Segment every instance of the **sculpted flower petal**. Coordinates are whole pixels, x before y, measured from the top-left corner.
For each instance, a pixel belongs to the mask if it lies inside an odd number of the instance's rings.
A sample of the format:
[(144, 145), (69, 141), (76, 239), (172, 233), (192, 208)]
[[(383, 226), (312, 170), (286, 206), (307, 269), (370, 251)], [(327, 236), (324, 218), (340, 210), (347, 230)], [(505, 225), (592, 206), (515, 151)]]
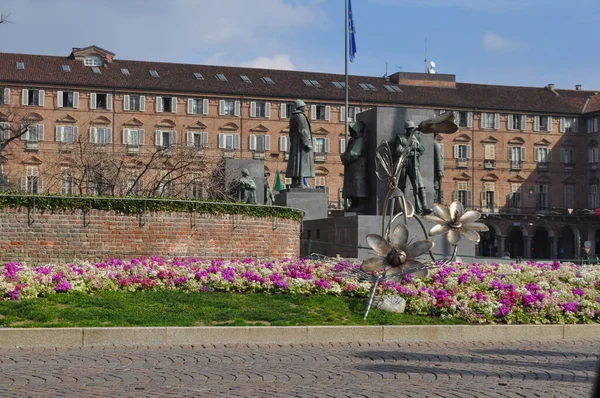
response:
[(407, 228), (404, 224), (399, 224), (394, 230), (391, 237), (391, 242), (392, 246), (398, 250), (403, 250), (406, 246), (409, 236), (409, 232)]
[(368, 244), (381, 256), (386, 256), (392, 249), (391, 245), (384, 239), (380, 236), (376, 234), (369, 234), (366, 238)]
[(446, 221), (450, 221), (451, 219), (450, 213), (447, 207), (439, 203), (434, 203), (433, 206), (433, 211), (441, 218)]
[(461, 235), (458, 229), (452, 229), (448, 232), (447, 237), (447, 238), (451, 245), (456, 246), (461, 239)]
[(457, 201), (453, 201), (455, 202), (452, 202), (449, 208), (449, 211), (451, 216), (451, 220), (454, 221), (458, 221), (462, 216), (464, 212), (464, 208), (461, 202)]
[(360, 267), (361, 271), (368, 272), (379, 271), (384, 268), (385, 264), (383, 258), (379, 257), (373, 257), (363, 261)]
[[(403, 271), (406, 271), (422, 268), (426, 266), (421, 262), (415, 260), (411, 260), (406, 262), (403, 268)], [(418, 271), (416, 272), (420, 272), (422, 271)], [(411, 272), (413, 275), (415, 274)]]
[(429, 240), (420, 241), (414, 242), (406, 248), (407, 259), (411, 261), (422, 255), (426, 253), (433, 248), (434, 242)]
[(414, 215), (415, 211), (414, 206), (410, 200), (405, 200), (406, 204), (406, 214), (408, 218), (412, 218)]
[(477, 220), (481, 217), (481, 213), (477, 211), (473, 210), (470, 210), (466, 212), (460, 217), (460, 221), (464, 226), (464, 224), (473, 222)]
[(478, 223), (474, 222), (475, 223), (470, 223), (463, 225), (463, 230), (480, 231), (484, 232), (489, 230), (489, 227), (486, 225), (482, 223)]
[(446, 221), (443, 219), (435, 215), (431, 214), (423, 216), (424, 220), (425, 219), (436, 224), (444, 224)]
[(461, 234), (466, 238), (470, 240), (475, 242), (479, 242), (480, 241), (480, 237), (479, 233), (473, 230), (471, 230), (463, 229), (462, 231), (461, 229)]
[(437, 225), (436, 225), (430, 229), (429, 234), (430, 236), (434, 236), (442, 234), (450, 230), (450, 228), (448, 225), (444, 224), (439, 224)]

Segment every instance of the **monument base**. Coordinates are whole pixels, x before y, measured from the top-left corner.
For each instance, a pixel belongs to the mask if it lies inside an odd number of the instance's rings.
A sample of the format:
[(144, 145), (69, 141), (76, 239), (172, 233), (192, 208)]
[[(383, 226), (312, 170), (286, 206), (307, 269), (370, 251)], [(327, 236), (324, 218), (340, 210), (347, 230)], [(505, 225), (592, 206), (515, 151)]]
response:
[(326, 219), (328, 216), (328, 193), (322, 189), (312, 188), (290, 188), (289, 190), (280, 192), (279, 194), (275, 196), (275, 205), (290, 207), (302, 210), (305, 212), (304, 221), (318, 219)]
[[(345, 258), (357, 258), (362, 260), (376, 255), (374, 250), (367, 244), (366, 237), (369, 233), (381, 235), (381, 228), (382, 216), (352, 215), (352, 216), (315, 219), (303, 222), (303, 232), (301, 244), (301, 256), (306, 256), (315, 253), (331, 257), (338, 255)], [(447, 240), (445, 235), (430, 237), (434, 244), (433, 252), (439, 260), (452, 255), (452, 247)], [(407, 225), (409, 232), (409, 242), (424, 239), (423, 230), (415, 219), (409, 219)], [(476, 243), (463, 238), (458, 245), (458, 256), (475, 256), (476, 251)], [(423, 220), (425, 226), (428, 231), (436, 224)], [(463, 259), (468, 262), (468, 257)], [(429, 258), (423, 255), (423, 259)]]

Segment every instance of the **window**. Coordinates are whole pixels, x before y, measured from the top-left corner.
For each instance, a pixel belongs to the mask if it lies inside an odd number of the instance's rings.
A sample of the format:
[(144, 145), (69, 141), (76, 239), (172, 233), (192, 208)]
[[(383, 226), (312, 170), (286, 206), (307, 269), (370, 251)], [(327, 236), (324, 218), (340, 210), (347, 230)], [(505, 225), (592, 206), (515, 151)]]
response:
[(132, 196), (136, 196), (140, 195), (141, 189), (141, 183), (137, 176), (133, 175), (131, 175), (127, 177), (126, 183), (125, 194)]
[(270, 102), (260, 101), (251, 101), (250, 104), (250, 117), (270, 118), (271, 103)]
[(466, 208), (471, 207), (471, 202), (472, 198), (471, 191), (468, 190), (468, 183), (465, 181), (458, 181), (457, 184), (457, 189), (454, 193), (454, 201), (458, 201)]
[(598, 185), (596, 184), (591, 184), (590, 187), (589, 201), (588, 206), (593, 209), (598, 207)]
[(227, 81), (227, 79), (224, 74), (216, 74), (215, 76), (217, 80), (222, 81)]
[(57, 106), (60, 108), (78, 108), (79, 102), (79, 93), (71, 91), (57, 91)]
[(384, 88), (391, 92), (402, 92), (402, 91), (398, 86), (394, 85), (384, 85)]
[(279, 148), (280, 152), (284, 152), (285, 153), (289, 152), (289, 137), (287, 136), (280, 136), (279, 139)]
[(589, 158), (589, 163), (592, 164), (597, 164), (598, 162), (598, 148), (590, 148), (588, 152)]
[(101, 71), (99, 67), (92, 67), (92, 69), (93, 73), (97, 74), (101, 74)]
[(168, 197), (172, 196), (172, 185), (173, 187), (172, 181), (168, 180), (160, 180), (158, 184), (156, 191), (156, 195), (159, 196)]
[(306, 79), (302, 81), (306, 86), (311, 87), (321, 87), (320, 83), (319, 82), (315, 80)]
[(135, 147), (139, 146), (144, 145), (144, 129), (123, 129), (123, 144), (126, 145)]
[(336, 82), (332, 82), (332, 83), (335, 87), (340, 89), (345, 88), (345, 82), (340, 82), (334, 81)]
[(500, 117), (499, 113), (488, 113), (482, 112), (481, 115), (481, 128), (486, 129), (499, 129), (499, 123)]
[(525, 130), (526, 120), (526, 115), (510, 114), (508, 116), (508, 130)]
[(536, 198), (536, 210), (549, 210), (549, 204), (548, 185), (542, 184), (536, 184), (534, 189)]
[(72, 143), (77, 141), (78, 133), (78, 126), (56, 126), (55, 130), (56, 134), (55, 141), (63, 143)]
[(578, 131), (578, 119), (576, 118), (560, 118), (559, 132), (564, 133), (577, 133)]
[(292, 111), (295, 110), (295, 103), (289, 103), (287, 104), (283, 103), (281, 104), (280, 113), (280, 117), (283, 119), (289, 119), (291, 116)]
[(541, 168), (547, 168), (550, 160), (550, 155), (551, 153), (548, 147), (537, 147), (535, 148), (534, 149), (534, 161), (538, 162), (538, 167)]
[(574, 185), (565, 185), (564, 188), (564, 208), (567, 209), (572, 209), (574, 208), (575, 196)]
[(454, 145), (454, 158), (459, 159), (470, 159), (471, 157), (471, 145), (461, 144), (458, 144)]
[(68, 169), (63, 169), (62, 171), (61, 192), (64, 195), (72, 195), (73, 193), (73, 187), (74, 181), (73, 177)]
[(219, 148), (232, 150), (235, 149), (240, 149), (240, 135), (237, 133), (219, 133), (218, 140)]
[(157, 71), (155, 70), (149, 70), (150, 75), (155, 78), (159, 78), (160, 77)]
[(192, 174), (192, 179), (188, 186), (187, 190), (187, 194), (188, 198), (194, 198), (199, 199), (203, 198), (203, 182), (202, 184), (201, 178), (199, 174)]
[(518, 183), (515, 183), (511, 184), (510, 205), (513, 208), (519, 208), (521, 207), (522, 185)]
[(126, 68), (121, 68), (121, 73), (125, 76), (130, 76), (130, 73), (128, 69)]
[(251, 134), (249, 137), (249, 150), (257, 152), (261, 152), (270, 151), (270, 135), (255, 135)]
[(495, 145), (493, 144), (485, 144), (484, 147), (484, 160), (495, 160)]
[(173, 97), (167, 96), (168, 97), (156, 96), (156, 112), (159, 113), (164, 112), (173, 113), (177, 113), (177, 97)]
[(90, 127), (90, 142), (94, 144), (100, 145), (104, 145), (112, 143), (112, 128), (100, 127)]
[(187, 104), (187, 110), (188, 114), (199, 114), (208, 115), (209, 106), (208, 99), (194, 98), (189, 98)]
[(534, 131), (544, 131), (551, 132), (552, 130), (552, 117), (548, 116), (535, 116), (534, 119)]
[(45, 91), (37, 89), (22, 89), (22, 105), (39, 106), (44, 106), (44, 101)]
[(124, 95), (123, 103), (123, 107), (125, 111), (145, 111), (145, 96), (141, 95)]
[(219, 105), (219, 114), (225, 116), (240, 116), (240, 101), (230, 100), (232, 99), (228, 99), (226, 100), (220, 100)]
[(457, 124), (459, 128), (472, 128), (472, 122), (473, 116), (472, 112), (466, 111), (458, 111), (457, 114)]
[[(349, 106), (348, 109), (348, 121), (350, 122), (355, 121), (355, 116), (359, 113), (361, 112), (361, 108), (356, 106)], [(345, 110), (345, 106), (341, 106), (340, 109), (340, 121), (345, 121), (345, 114), (346, 114)]]
[(7, 140), (11, 138), (12, 133), (10, 129), (10, 125), (9, 122), (0, 122), (0, 141)]
[(170, 130), (155, 130), (155, 145), (164, 149), (168, 148), (176, 144), (176, 131)]
[(574, 156), (573, 158), (574, 153), (573, 148), (561, 148), (561, 162), (566, 165), (570, 165), (574, 164)]
[(330, 106), (328, 105), (311, 105), (311, 119), (314, 120), (330, 120)]
[(592, 133), (600, 131), (599, 130), (599, 122), (600, 118), (595, 117), (597, 118), (592, 118), (587, 120), (587, 129), (588, 133)]
[(315, 179), (315, 188), (324, 189), (326, 188), (327, 184), (326, 177), (322, 176), (316, 176)]
[(71, 72), (70, 66), (68, 65), (62, 65), (61, 68), (62, 71), (65, 72)]
[(200, 149), (208, 147), (208, 132), (199, 132), (191, 131), (187, 133), (187, 147), (195, 147), (196, 149)]
[(21, 135), (21, 139), (30, 142), (34, 142), (43, 141), (44, 139), (44, 125), (42, 124), (34, 124), (27, 126), (27, 131), (25, 134)]
[(84, 65), (87, 66), (100, 66), (102, 65), (102, 61), (100, 57), (96, 55), (87, 55), (84, 61)]
[(269, 77), (263, 77), (262, 79), (265, 84), (275, 84), (275, 82)]
[(359, 86), (365, 90), (370, 91), (374, 91), (377, 89), (371, 84), (359, 83)]
[(508, 152), (509, 161), (511, 161), (511, 169), (518, 170), (522, 169), (525, 158), (526, 153), (525, 152), (525, 148), (520, 146), (510, 146)]
[(100, 93), (90, 93), (90, 109), (95, 109), (112, 110), (112, 94)]
[(495, 206), (495, 183), (491, 182), (485, 182), (481, 196), (482, 207), (485, 211), (494, 212)]
[(193, 74), (196, 79), (199, 80), (204, 80), (204, 79), (201, 73), (196, 72)]
[(9, 105), (10, 103), (10, 88), (1, 88), (0, 86), (0, 104)]
[(37, 166), (27, 166), (25, 172), (25, 176), (21, 180), (21, 191), (25, 193), (30, 193), (37, 194), (42, 192), (42, 180), (39, 174), (39, 170)]
[(249, 77), (245, 75), (240, 75), (241, 80), (246, 83), (251, 83), (251, 81)]
[(313, 152), (316, 154), (323, 154), (328, 153), (330, 149), (329, 147), (330, 143), (329, 138), (313, 138)]
[(16, 69), (19, 70), (23, 70), (25, 69), (25, 65), (24, 62), (16, 62)]

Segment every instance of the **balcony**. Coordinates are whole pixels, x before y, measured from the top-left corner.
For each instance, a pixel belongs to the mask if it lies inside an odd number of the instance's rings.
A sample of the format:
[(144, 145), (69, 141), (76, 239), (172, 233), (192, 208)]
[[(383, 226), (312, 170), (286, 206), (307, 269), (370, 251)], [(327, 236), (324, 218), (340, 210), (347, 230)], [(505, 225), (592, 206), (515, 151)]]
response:
[(317, 162), (326, 162), (326, 154), (324, 153), (315, 153), (314, 156), (314, 161)]
[(511, 161), (511, 170), (521, 170), (523, 167), (523, 162), (521, 161)]
[(464, 158), (460, 158), (456, 159), (456, 167), (459, 168), (467, 168), (468, 166), (468, 159)]
[(67, 143), (61, 142), (59, 145), (59, 152), (64, 153), (69, 153), (72, 151), (73, 147), (72, 143)]
[(224, 150), (223, 153), (223, 158), (229, 159), (234, 158), (234, 150)]
[(595, 163), (590, 163), (590, 171), (597, 171), (598, 169), (598, 164), (597, 162)]
[(547, 170), (549, 167), (549, 163), (547, 162), (538, 162), (537, 167), (538, 169), (543, 170)]
[(484, 160), (484, 169), (486, 170), (490, 170), (495, 169), (495, 160), (486, 160), (488, 159)]
[(253, 158), (256, 160), (265, 160), (265, 152), (254, 151)]
[(139, 154), (140, 149), (138, 145), (128, 145), (127, 148), (127, 154)]
[(102, 153), (107, 152), (107, 145), (103, 144), (97, 144), (92, 148), (94, 148), (94, 152), (98, 153)]
[(31, 151), (37, 151), (39, 148), (39, 142), (37, 141), (28, 141), (30, 140), (26, 141), (25, 149)]
[(565, 170), (570, 171), (572, 171), (574, 168), (574, 164), (572, 163), (564, 163)]

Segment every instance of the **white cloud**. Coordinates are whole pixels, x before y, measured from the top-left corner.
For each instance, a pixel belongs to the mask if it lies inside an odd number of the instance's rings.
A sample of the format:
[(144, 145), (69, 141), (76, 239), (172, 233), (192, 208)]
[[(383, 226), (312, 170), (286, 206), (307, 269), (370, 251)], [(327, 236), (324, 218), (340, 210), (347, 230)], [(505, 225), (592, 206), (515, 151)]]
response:
[(259, 57), (249, 61), (240, 63), (240, 66), (245, 67), (271, 69), (292, 70), (296, 69), (289, 55), (285, 54), (280, 54), (272, 57)]
[(513, 50), (522, 48), (526, 47), (525, 43), (517, 40), (511, 40), (500, 36), (496, 34), (491, 32), (486, 32), (482, 38), (482, 43), (483, 47), (489, 50), (496, 51), (500, 51)]

